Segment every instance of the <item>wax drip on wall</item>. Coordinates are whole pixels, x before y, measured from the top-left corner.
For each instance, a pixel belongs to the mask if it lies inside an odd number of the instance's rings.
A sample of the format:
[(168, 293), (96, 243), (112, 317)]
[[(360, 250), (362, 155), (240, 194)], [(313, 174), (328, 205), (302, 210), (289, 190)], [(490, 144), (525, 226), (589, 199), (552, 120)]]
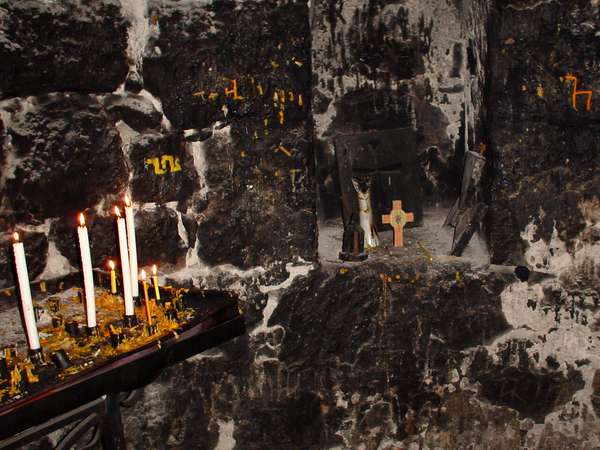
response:
[(192, 154), (194, 164), (198, 177), (199, 188), (198, 195), (201, 199), (206, 199), (209, 189), (206, 179), (206, 175), (208, 164), (206, 158), (206, 153), (207, 149), (205, 146), (204, 142), (198, 141), (190, 142), (186, 144), (188, 148), (188, 152)]
[(158, 23), (151, 23), (148, 17), (148, 0), (120, 0), (123, 15), (130, 23), (128, 34), (128, 42), (127, 53), (133, 65), (129, 69), (141, 74), (144, 54), (151, 35), (153, 31), (158, 31)]

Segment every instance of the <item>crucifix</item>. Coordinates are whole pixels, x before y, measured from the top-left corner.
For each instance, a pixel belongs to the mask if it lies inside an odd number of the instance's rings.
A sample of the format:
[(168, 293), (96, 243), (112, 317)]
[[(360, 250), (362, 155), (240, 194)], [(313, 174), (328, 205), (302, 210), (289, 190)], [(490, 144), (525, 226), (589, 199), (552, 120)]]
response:
[(403, 234), (404, 227), (407, 223), (415, 221), (413, 213), (407, 213), (402, 210), (402, 201), (398, 200), (395, 200), (390, 214), (381, 216), (383, 223), (391, 225), (394, 230), (394, 247), (404, 247)]

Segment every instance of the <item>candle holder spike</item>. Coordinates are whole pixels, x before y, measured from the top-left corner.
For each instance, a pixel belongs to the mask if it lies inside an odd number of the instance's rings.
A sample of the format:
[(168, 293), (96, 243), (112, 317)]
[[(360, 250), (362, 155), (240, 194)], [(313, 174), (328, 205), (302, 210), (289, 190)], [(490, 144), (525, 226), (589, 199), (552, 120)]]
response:
[(92, 337), (99, 337), (100, 335), (99, 327), (97, 325), (93, 327), (87, 327), (86, 325), (86, 332), (87, 336)]
[(69, 358), (65, 350), (61, 349), (52, 354), (51, 359), (58, 369), (61, 370), (65, 369), (71, 366), (71, 363)]
[(65, 329), (68, 334), (72, 337), (77, 337), (79, 334), (79, 327), (78, 322), (72, 319), (68, 319), (65, 323)]
[(35, 365), (42, 365), (46, 364), (43, 352), (41, 346), (40, 348), (34, 349), (29, 349), (28, 356), (29, 356), (29, 360)]
[(137, 316), (135, 314), (131, 315), (124, 315), (123, 318), (123, 325), (126, 327), (131, 328), (137, 325), (138, 324), (138, 320)]
[(122, 332), (118, 331), (111, 331), (110, 334), (110, 341), (112, 348), (116, 348), (122, 343), (124, 339), (124, 335)]
[(165, 311), (165, 316), (170, 320), (177, 320), (178, 316), (177, 311), (171, 307)]
[(52, 325), (54, 328), (58, 328), (64, 325), (64, 318), (60, 315), (58, 315), (52, 317)]
[(8, 379), (9, 377), (9, 372), (7, 362), (5, 358), (0, 358), (0, 378), (4, 379)]

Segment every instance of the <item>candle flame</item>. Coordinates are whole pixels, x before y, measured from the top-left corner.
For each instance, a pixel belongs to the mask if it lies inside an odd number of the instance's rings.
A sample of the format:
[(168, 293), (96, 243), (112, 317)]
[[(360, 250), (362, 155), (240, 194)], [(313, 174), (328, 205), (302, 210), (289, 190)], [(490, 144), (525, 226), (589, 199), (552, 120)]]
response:
[(108, 263), (109, 268), (112, 270), (116, 269), (115, 268), (115, 263), (111, 260), (109, 260)]
[(157, 273), (157, 266), (155, 263), (152, 267), (152, 271), (153, 275), (156, 275)]
[(127, 195), (124, 196), (124, 201), (125, 205), (129, 207), (130, 205), (131, 207), (131, 202), (129, 196)]
[(13, 234), (13, 238), (15, 242), (19, 242), (19, 234), (18, 232), (14, 232)]
[(79, 216), (79, 222), (81, 227), (84, 227), (85, 225), (85, 218), (83, 213), (80, 213)]
[(114, 212), (117, 217), (121, 217), (121, 215), (120, 210), (118, 206), (115, 206), (114, 208)]
[(142, 269), (140, 273), (140, 278), (143, 282), (146, 278), (146, 274), (145, 270)]

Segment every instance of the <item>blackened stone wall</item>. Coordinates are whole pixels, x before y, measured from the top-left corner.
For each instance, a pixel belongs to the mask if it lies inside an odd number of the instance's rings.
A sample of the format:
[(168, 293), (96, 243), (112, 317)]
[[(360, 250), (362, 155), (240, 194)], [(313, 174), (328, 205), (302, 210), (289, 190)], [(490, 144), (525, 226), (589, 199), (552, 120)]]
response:
[[(186, 271), (214, 265), (228, 265), (244, 269), (273, 265), (299, 255), (309, 261), (316, 255), (315, 204), (311, 142), (310, 39), (307, 4), (296, 2), (206, 2), (199, 5), (188, 2), (105, 1), (99, 2), (1, 1), (0, 48), (3, 64), (0, 70), (0, 130), (2, 134), (0, 182), (0, 226), (3, 234), (20, 227), (24, 233), (39, 237), (46, 244), (30, 255), (31, 277), (57, 275), (79, 267), (74, 229), (77, 212), (87, 213), (95, 266), (118, 254), (110, 209), (128, 193), (134, 201), (141, 265), (158, 262), (165, 271)], [(0, 272), (0, 286), (14, 284), (8, 270)]]
[(0, 75), (0, 98), (21, 97), (52, 92), (109, 92), (115, 90), (127, 73), (127, 63), (124, 54), (127, 44), (127, 25), (122, 16), (119, 2), (115, 0), (77, 2), (68, 0), (57, 2), (3, 0), (0, 4), (0, 57), (3, 66)]
[[(493, 154), (493, 177), (489, 231), (493, 259), (500, 263), (530, 263), (524, 256), (531, 242), (542, 240), (550, 244), (553, 234), (573, 252), (587, 226), (582, 204), (598, 198), (600, 151), (600, 110), (598, 106), (600, 78), (598, 67), (598, 24), (599, 14), (597, 2), (576, 1), (571, 3), (547, 2), (532, 6), (529, 2), (498, 2), (491, 24), (489, 78), (490, 88), (487, 106), (490, 142)], [(580, 96), (574, 108), (572, 101), (573, 83), (565, 78), (570, 74), (577, 77), (579, 90), (591, 90), (593, 94), (590, 111), (586, 109), (586, 98)]]
[[(130, 448), (305, 449), (346, 448), (387, 449), (413, 448), (584, 449), (600, 447), (599, 266), (597, 167), (597, 64), (598, 2), (481, 1), (314, 1), (310, 29), (308, 5), (302, 2), (241, 2), (127, 1), (116, 2), (0, 2), (2, 47), (20, 61), (32, 61), (45, 53), (15, 28), (60, 30), (52, 40), (57, 62), (32, 71), (12, 87), (11, 65), (1, 67), (0, 131), (1, 246), (8, 248), (9, 230), (23, 233), (32, 276), (76, 269), (75, 213), (85, 208), (90, 228), (95, 266), (116, 253), (110, 207), (129, 191), (135, 203), (141, 263), (160, 261), (170, 280), (188, 285), (234, 289), (240, 294), (249, 332), (245, 336), (166, 370), (123, 415)], [(315, 186), (311, 135), (315, 117), (320, 172), (332, 156), (328, 139), (337, 131), (371, 131), (410, 125), (419, 134), (426, 193), (431, 201), (454, 199), (463, 148), (486, 147), (491, 213), (487, 220), (489, 242), (496, 263), (524, 263), (540, 272), (526, 282), (452, 258), (405, 253), (371, 255), (367, 263), (318, 265), (315, 261)], [(567, 70), (578, 76), (581, 88), (595, 91), (591, 111), (569, 105), (570, 86), (563, 83)], [(0, 279), (3, 287), (13, 282), (5, 254), (0, 254)], [(78, 42), (62, 31), (78, 28)]]

